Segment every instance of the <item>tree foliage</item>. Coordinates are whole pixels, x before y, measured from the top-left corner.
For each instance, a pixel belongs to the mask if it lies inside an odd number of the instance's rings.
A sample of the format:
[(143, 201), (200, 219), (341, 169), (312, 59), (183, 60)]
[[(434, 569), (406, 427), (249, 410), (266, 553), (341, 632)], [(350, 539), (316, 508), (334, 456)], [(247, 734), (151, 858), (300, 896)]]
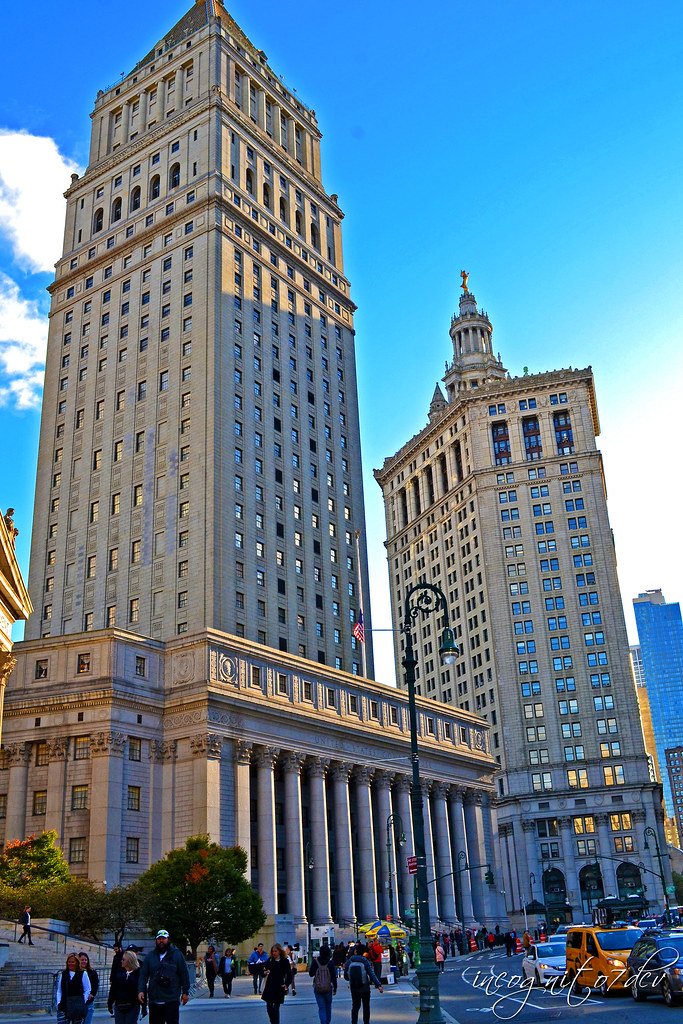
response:
[(679, 906), (683, 904), (683, 874), (676, 871), (672, 871), (672, 878), (675, 889), (675, 896)]
[(245, 852), (239, 847), (225, 848), (211, 842), (207, 835), (198, 835), (187, 840), (184, 848), (171, 851), (160, 861), (151, 866), (140, 878), (138, 883), (144, 892), (143, 907), (144, 920), (152, 930), (162, 926), (169, 930), (174, 941), (182, 947), (189, 946), (195, 956), (199, 944), (208, 938), (235, 944), (253, 935), (266, 922), (261, 899), (245, 878), (247, 860)]
[(105, 913), (106, 929), (114, 933), (114, 944), (118, 945), (122, 944), (126, 932), (134, 923), (141, 922), (145, 919), (144, 908), (144, 901), (147, 895), (137, 881), (127, 886), (118, 886), (112, 889), (106, 894)]
[(32, 835), (23, 840), (12, 840), (6, 844), (0, 856), (0, 883), (17, 888), (41, 882), (55, 882), (66, 881), (70, 876), (68, 866), (61, 849), (56, 845), (57, 835), (56, 831), (47, 831), (37, 835)]

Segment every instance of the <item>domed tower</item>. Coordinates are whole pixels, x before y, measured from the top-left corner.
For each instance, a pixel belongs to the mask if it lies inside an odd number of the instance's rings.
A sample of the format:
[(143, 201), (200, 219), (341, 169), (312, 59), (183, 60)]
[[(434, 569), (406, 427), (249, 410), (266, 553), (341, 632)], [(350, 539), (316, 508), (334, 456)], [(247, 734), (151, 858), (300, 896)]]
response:
[(499, 359), (494, 356), (492, 346), (492, 325), (486, 312), (477, 309), (475, 296), (468, 290), (468, 273), (462, 270), (462, 292), (459, 303), (459, 313), (453, 316), (450, 329), (454, 356), (452, 364), (447, 367), (443, 380), (447, 389), (448, 401), (452, 402), (461, 392), (483, 386), (495, 379), (505, 379), (507, 372)]

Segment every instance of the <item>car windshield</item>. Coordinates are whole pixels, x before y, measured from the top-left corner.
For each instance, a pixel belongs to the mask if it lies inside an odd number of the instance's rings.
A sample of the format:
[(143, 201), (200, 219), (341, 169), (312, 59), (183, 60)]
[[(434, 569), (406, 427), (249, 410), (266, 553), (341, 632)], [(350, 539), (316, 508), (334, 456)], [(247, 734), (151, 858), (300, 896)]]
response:
[(611, 951), (631, 949), (642, 934), (642, 930), (638, 928), (602, 932), (596, 932), (596, 938), (600, 946), (603, 951)]
[(566, 947), (564, 943), (558, 943), (543, 943), (536, 946), (539, 959), (555, 957), (566, 957)]
[(661, 956), (667, 960), (673, 960), (673, 950), (680, 956), (683, 956), (683, 936), (678, 936), (674, 937), (669, 936), (661, 939), (658, 943), (658, 949)]

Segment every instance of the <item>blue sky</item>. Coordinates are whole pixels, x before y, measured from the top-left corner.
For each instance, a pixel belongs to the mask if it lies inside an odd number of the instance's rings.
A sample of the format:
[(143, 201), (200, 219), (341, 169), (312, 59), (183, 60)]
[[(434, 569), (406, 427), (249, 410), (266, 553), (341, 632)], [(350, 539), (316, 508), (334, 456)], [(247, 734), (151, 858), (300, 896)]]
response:
[[(629, 630), (635, 639), (630, 600), (640, 590), (661, 586), (669, 601), (681, 598), (679, 409), (683, 392), (682, 101), (683, 5), (607, 0), (566, 4), (536, 0), (415, 5), (349, 2), (332, 8), (304, 0), (287, 5), (238, 1), (228, 9), (276, 70), (316, 112), (323, 132), (323, 181), (343, 207), (346, 268), (358, 307), (356, 327), (374, 626), (389, 626), (382, 502), (371, 471), (424, 424), (434, 385), (451, 353), (448, 333), (462, 267), (470, 271), (470, 286), (494, 323), (494, 344), (512, 373), (591, 364), (595, 370), (609, 501)], [(9, 440), (0, 469), (0, 508), (16, 507), (20, 558), (26, 572), (39, 422), (38, 398), (50, 267), (59, 254), (64, 191), (73, 167), (87, 164), (90, 113), (96, 93), (130, 68), (189, 6), (189, 0), (159, 5), (120, 0), (115, 8), (73, 0), (68, 8), (36, 0), (29, 10), (10, 4), (2, 17), (8, 41), (0, 79), (0, 427)], [(376, 635), (378, 678), (393, 678), (389, 634)]]

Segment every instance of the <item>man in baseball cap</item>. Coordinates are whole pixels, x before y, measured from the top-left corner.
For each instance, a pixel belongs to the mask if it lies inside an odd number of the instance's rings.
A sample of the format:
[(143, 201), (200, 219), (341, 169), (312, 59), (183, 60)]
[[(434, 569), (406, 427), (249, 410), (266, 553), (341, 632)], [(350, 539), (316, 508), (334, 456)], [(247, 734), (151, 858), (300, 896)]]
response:
[(165, 929), (159, 929), (156, 935), (155, 948), (143, 961), (140, 972), (138, 990), (139, 1003), (144, 1004), (148, 998), (150, 1024), (178, 1024), (180, 1003), (185, 1005), (189, 998), (189, 976), (186, 962), (180, 951), (170, 943), (169, 932)]

